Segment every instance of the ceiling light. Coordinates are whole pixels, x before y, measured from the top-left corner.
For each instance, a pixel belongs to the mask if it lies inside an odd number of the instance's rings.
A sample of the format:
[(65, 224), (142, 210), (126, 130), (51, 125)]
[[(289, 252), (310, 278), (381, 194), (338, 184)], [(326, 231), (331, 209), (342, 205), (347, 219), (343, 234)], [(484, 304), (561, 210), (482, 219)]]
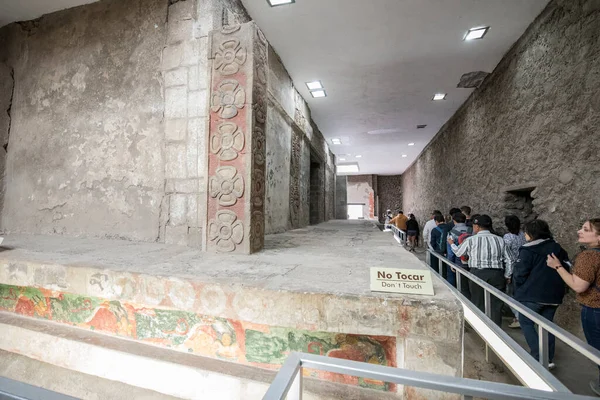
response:
[(419, 124), (421, 125), (417, 125), (417, 129), (423, 129), (428, 125), (424, 124)]
[(472, 40), (481, 39), (485, 36), (489, 29), (489, 26), (485, 26), (481, 27), (477, 27), (469, 29), (465, 35), (464, 39), (462, 40), (468, 41)]
[(359, 167), (357, 163), (353, 163), (355, 164), (351, 164), (337, 165), (336, 169), (338, 174), (339, 173), (350, 173), (359, 172)]
[(412, 143), (412, 142), (407, 145), (409, 146), (414, 146), (415, 144), (416, 143)]
[(339, 158), (339, 161), (346, 161), (346, 159), (344, 158)]
[(354, 157), (358, 158), (362, 158), (362, 155), (357, 155)]
[(437, 101), (441, 100), (445, 100), (447, 94), (445, 93), (437, 93), (433, 96), (432, 100)]
[(402, 158), (406, 158), (408, 156), (406, 154), (402, 154)]
[(317, 91), (312, 91), (310, 92), (313, 98), (323, 98), (327, 96), (325, 90), (315, 90)]
[(267, 0), (267, 1), (271, 7), (295, 3), (295, 0)]
[(309, 90), (315, 90), (324, 89), (323, 85), (322, 85), (321, 81), (313, 81), (311, 82), (306, 82), (306, 84)]
[(336, 145), (340, 145), (341, 144), (341, 140), (336, 138), (335, 138), (331, 140), (332, 144)]

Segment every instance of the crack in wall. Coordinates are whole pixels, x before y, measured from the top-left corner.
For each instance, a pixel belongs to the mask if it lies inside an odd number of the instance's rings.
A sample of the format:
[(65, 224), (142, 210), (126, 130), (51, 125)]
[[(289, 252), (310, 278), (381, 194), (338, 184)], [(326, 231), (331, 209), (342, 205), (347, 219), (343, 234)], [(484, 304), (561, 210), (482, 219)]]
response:
[(7, 110), (6, 111), (8, 118), (8, 125), (6, 137), (5, 141), (2, 145), (6, 153), (8, 152), (8, 147), (10, 136), (12, 120), (11, 113), (15, 89), (14, 68), (11, 67), (10, 75), (11, 77), (12, 82), (11, 89), (11, 93), (9, 101)]

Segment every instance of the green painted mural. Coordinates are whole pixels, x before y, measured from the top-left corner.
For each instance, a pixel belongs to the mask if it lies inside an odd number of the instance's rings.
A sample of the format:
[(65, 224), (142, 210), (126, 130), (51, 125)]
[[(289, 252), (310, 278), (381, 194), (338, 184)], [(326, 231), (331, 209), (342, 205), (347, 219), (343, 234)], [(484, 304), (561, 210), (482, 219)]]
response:
[[(290, 352), (297, 351), (389, 366), (396, 366), (396, 338), (384, 336), (368, 336), (303, 330), (263, 325), (197, 314), (180, 310), (142, 307), (128, 303), (28, 287), (20, 287), (0, 284), (0, 310), (12, 312), (31, 317), (46, 319), (79, 327), (130, 338), (195, 354), (271, 369), (278, 369)], [(395, 392), (396, 385), (325, 372), (308, 370), (304, 373), (321, 379)]]

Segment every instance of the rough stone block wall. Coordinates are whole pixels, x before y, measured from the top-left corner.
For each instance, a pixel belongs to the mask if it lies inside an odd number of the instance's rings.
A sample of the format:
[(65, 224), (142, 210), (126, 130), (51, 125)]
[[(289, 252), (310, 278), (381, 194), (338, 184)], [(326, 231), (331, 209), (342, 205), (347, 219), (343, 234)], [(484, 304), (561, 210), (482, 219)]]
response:
[(336, 188), (335, 203), (336, 201), (335, 210), (335, 219), (347, 219), (348, 215), (347, 204), (347, 176), (336, 176)]
[[(557, 241), (574, 257), (577, 252), (577, 231), (584, 219), (598, 216), (600, 212), (600, 162), (600, 97), (598, 91), (600, 79), (600, 4), (597, 0), (553, 0), (499, 64), (494, 71), (441, 130), (412, 166), (403, 175), (403, 201), (405, 210), (413, 210), (421, 221), (435, 208), (446, 211), (452, 206), (470, 205), (476, 213), (489, 213), (494, 219), (496, 226), (501, 227), (507, 209), (505, 199), (507, 191), (525, 187), (535, 187), (532, 192), (534, 212), (549, 223)], [(560, 322), (579, 328), (578, 313), (572, 308), (573, 301), (559, 309)]]
[[(46, 15), (38, 20), (12, 24), (0, 30), (0, 42), (11, 44), (0, 48), (0, 58), (4, 64), (2, 75), (2, 114), (6, 114), (5, 91), (7, 65), (15, 82), (10, 108), (10, 134), (4, 182), (5, 192), (2, 216), (2, 230), (10, 232), (51, 233), (113, 237), (151, 241), (158, 238), (159, 208), (164, 191), (163, 115), (164, 107), (162, 80), (160, 73), (161, 53), (166, 37), (167, 0), (107, 0)], [(3, 140), (7, 139), (6, 120), (1, 121)]]
[[(377, 217), (383, 222), (382, 215), (389, 209), (395, 213), (397, 209), (402, 209), (402, 175), (383, 176), (379, 175), (377, 181), (377, 192), (379, 200), (379, 212)], [(405, 210), (405, 212), (410, 212), (410, 210)]]

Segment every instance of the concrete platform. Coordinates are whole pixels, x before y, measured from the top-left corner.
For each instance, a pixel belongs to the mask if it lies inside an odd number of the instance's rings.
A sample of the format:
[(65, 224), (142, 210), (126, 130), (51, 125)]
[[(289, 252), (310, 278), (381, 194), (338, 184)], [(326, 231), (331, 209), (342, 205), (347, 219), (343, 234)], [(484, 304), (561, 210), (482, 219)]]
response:
[[(265, 252), (250, 256), (205, 254), (189, 248), (152, 243), (138, 243), (114, 240), (77, 239), (54, 236), (15, 235), (6, 237), (0, 257), (0, 309), (23, 315), (50, 320), (195, 354), (265, 369), (277, 370), (289, 351), (302, 351), (462, 377), (462, 307), (440, 282), (434, 283), (435, 297), (369, 292), (369, 266), (421, 269), (427, 268), (413, 255), (390, 243), (389, 236), (369, 222), (338, 221), (267, 237)], [(385, 391), (398, 391), (394, 385), (314, 372), (313, 377)], [(411, 388), (399, 390), (407, 399), (417, 395)], [(432, 392), (427, 398), (442, 398)]]

